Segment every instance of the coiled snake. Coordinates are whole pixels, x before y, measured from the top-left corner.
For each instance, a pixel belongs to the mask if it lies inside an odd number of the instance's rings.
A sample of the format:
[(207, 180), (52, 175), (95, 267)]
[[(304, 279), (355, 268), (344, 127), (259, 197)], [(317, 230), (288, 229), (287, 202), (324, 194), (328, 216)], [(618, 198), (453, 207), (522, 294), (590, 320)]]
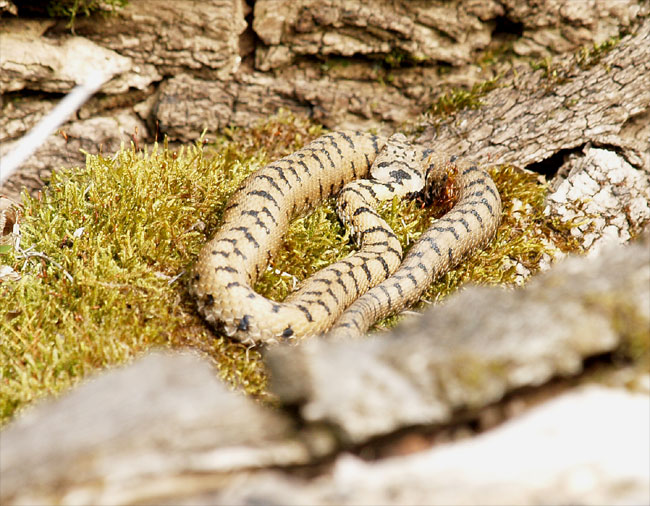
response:
[[(475, 165), (461, 163), (455, 158), (409, 145), (401, 134), (387, 139), (366, 133), (340, 131), (322, 136), (296, 152), (270, 164), (249, 176), (227, 205), (220, 230), (202, 249), (191, 275), (190, 292), (196, 297), (200, 313), (214, 326), (222, 324), (226, 334), (248, 344), (267, 343), (328, 332), (333, 337), (361, 335), (376, 321), (417, 300), (433, 279), (450, 268), (469, 252), (485, 245), (494, 235), (500, 219), (501, 201), (493, 181), (485, 171)], [(255, 292), (252, 287), (259, 275), (264, 270), (287, 230), (291, 217), (306, 211), (325, 199), (338, 193), (337, 213), (351, 228), (359, 246), (359, 251), (323, 269), (307, 280), (282, 303), (272, 301)], [(403, 261), (400, 243), (388, 225), (373, 208), (377, 201), (412, 195), (439, 182), (454, 171), (453, 182), (459, 198), (450, 211), (432, 224), (411, 248)]]

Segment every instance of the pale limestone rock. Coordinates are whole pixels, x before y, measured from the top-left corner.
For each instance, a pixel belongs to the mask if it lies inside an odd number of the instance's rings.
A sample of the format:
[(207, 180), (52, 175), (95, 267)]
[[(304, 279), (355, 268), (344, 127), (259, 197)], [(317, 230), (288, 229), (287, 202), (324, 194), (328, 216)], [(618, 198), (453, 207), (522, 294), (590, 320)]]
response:
[(546, 213), (558, 217), (564, 222), (572, 221), (578, 225), (571, 232), (577, 237), (581, 237), (582, 247), (591, 254), (597, 254), (601, 247), (610, 242), (625, 243), (630, 239), (631, 233), (637, 233), (644, 224), (650, 221), (650, 172), (633, 168), (622, 156), (610, 150), (592, 147), (587, 147), (583, 157), (573, 157), (552, 184), (556, 190), (549, 195)]
[[(3, 478), (0, 494), (3, 503), (47, 503), (57, 496), (62, 503), (115, 504), (125, 499), (154, 476), (173, 476), (177, 473), (225, 472), (258, 466), (304, 462), (308, 454), (305, 447), (289, 439), (293, 432), (290, 420), (285, 416), (228, 390), (216, 377), (210, 365), (194, 355), (154, 353), (131, 366), (117, 369), (86, 382), (64, 397), (34, 407), (1, 432), (0, 470)], [(112, 484), (127, 480), (130, 490), (113, 489)]]
[(275, 504), (313, 504), (336, 505), (371, 504), (454, 505), (471, 504), (499, 505), (506, 504), (645, 504), (650, 496), (650, 461), (646, 450), (650, 447), (650, 413), (647, 395), (593, 386), (569, 393), (548, 402), (515, 419), (472, 439), (438, 446), (413, 455), (370, 462), (345, 454), (338, 458), (331, 473), (312, 481), (292, 479), (277, 472), (243, 478), (200, 504), (250, 504), (262, 498)]

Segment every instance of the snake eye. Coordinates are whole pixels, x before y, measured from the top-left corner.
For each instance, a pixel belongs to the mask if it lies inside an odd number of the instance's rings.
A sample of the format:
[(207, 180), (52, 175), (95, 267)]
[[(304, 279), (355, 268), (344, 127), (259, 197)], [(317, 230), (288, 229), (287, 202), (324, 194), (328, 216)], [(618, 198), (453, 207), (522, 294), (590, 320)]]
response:
[(237, 329), (244, 332), (248, 330), (250, 326), (250, 320), (251, 316), (249, 315), (245, 315), (240, 321), (237, 327)]
[(286, 339), (292, 336), (293, 336), (294, 332), (290, 327), (288, 327), (282, 332), (281, 337)]
[(208, 307), (212, 306), (214, 303), (214, 298), (211, 294), (207, 294), (205, 298), (205, 306)]

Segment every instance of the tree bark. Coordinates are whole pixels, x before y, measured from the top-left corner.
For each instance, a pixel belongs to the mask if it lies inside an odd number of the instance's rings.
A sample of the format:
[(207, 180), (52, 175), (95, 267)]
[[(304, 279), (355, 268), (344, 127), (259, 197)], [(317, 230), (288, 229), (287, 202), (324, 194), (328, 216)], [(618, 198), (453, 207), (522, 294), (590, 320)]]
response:
[(524, 167), (547, 160), (560, 151), (576, 149), (589, 143), (614, 146), (624, 151), (632, 165), (650, 172), (650, 18), (634, 34), (627, 36), (599, 60), (582, 69), (574, 56), (551, 67), (550, 73), (542, 69), (532, 72), (524, 68), (510, 75), (503, 86), (488, 93), (482, 100), (483, 104), (479, 109), (463, 111), (443, 121), (433, 121), (418, 138), (418, 142), (440, 149), (469, 156), (477, 160), (515, 164)]

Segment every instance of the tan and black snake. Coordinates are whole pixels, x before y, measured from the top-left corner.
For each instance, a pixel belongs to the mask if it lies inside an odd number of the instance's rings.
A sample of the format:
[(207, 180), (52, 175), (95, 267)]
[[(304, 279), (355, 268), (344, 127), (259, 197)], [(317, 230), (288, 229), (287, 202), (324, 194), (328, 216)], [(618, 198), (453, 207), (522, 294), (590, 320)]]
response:
[[(251, 174), (228, 203), (218, 232), (201, 250), (190, 279), (190, 292), (196, 297), (200, 313), (214, 326), (223, 325), (226, 334), (248, 344), (267, 343), (328, 332), (332, 336), (353, 336), (363, 334), (376, 321), (416, 301), (434, 279), (449, 269), (468, 253), (486, 245), (494, 235), (501, 216), (501, 201), (494, 183), (488, 174), (476, 165), (464, 163), (455, 158), (408, 144), (403, 136), (397, 135), (387, 139), (371, 134), (341, 131), (322, 136), (301, 149)], [(352, 229), (360, 248), (357, 252), (323, 269), (307, 280), (282, 303), (272, 301), (255, 292), (252, 287), (286, 234), (291, 219), (338, 193), (337, 212)], [(377, 201), (412, 195), (445, 179), (450, 172), (459, 199), (448, 213), (434, 221), (411, 248), (403, 261), (400, 243), (394, 233), (373, 207)]]

